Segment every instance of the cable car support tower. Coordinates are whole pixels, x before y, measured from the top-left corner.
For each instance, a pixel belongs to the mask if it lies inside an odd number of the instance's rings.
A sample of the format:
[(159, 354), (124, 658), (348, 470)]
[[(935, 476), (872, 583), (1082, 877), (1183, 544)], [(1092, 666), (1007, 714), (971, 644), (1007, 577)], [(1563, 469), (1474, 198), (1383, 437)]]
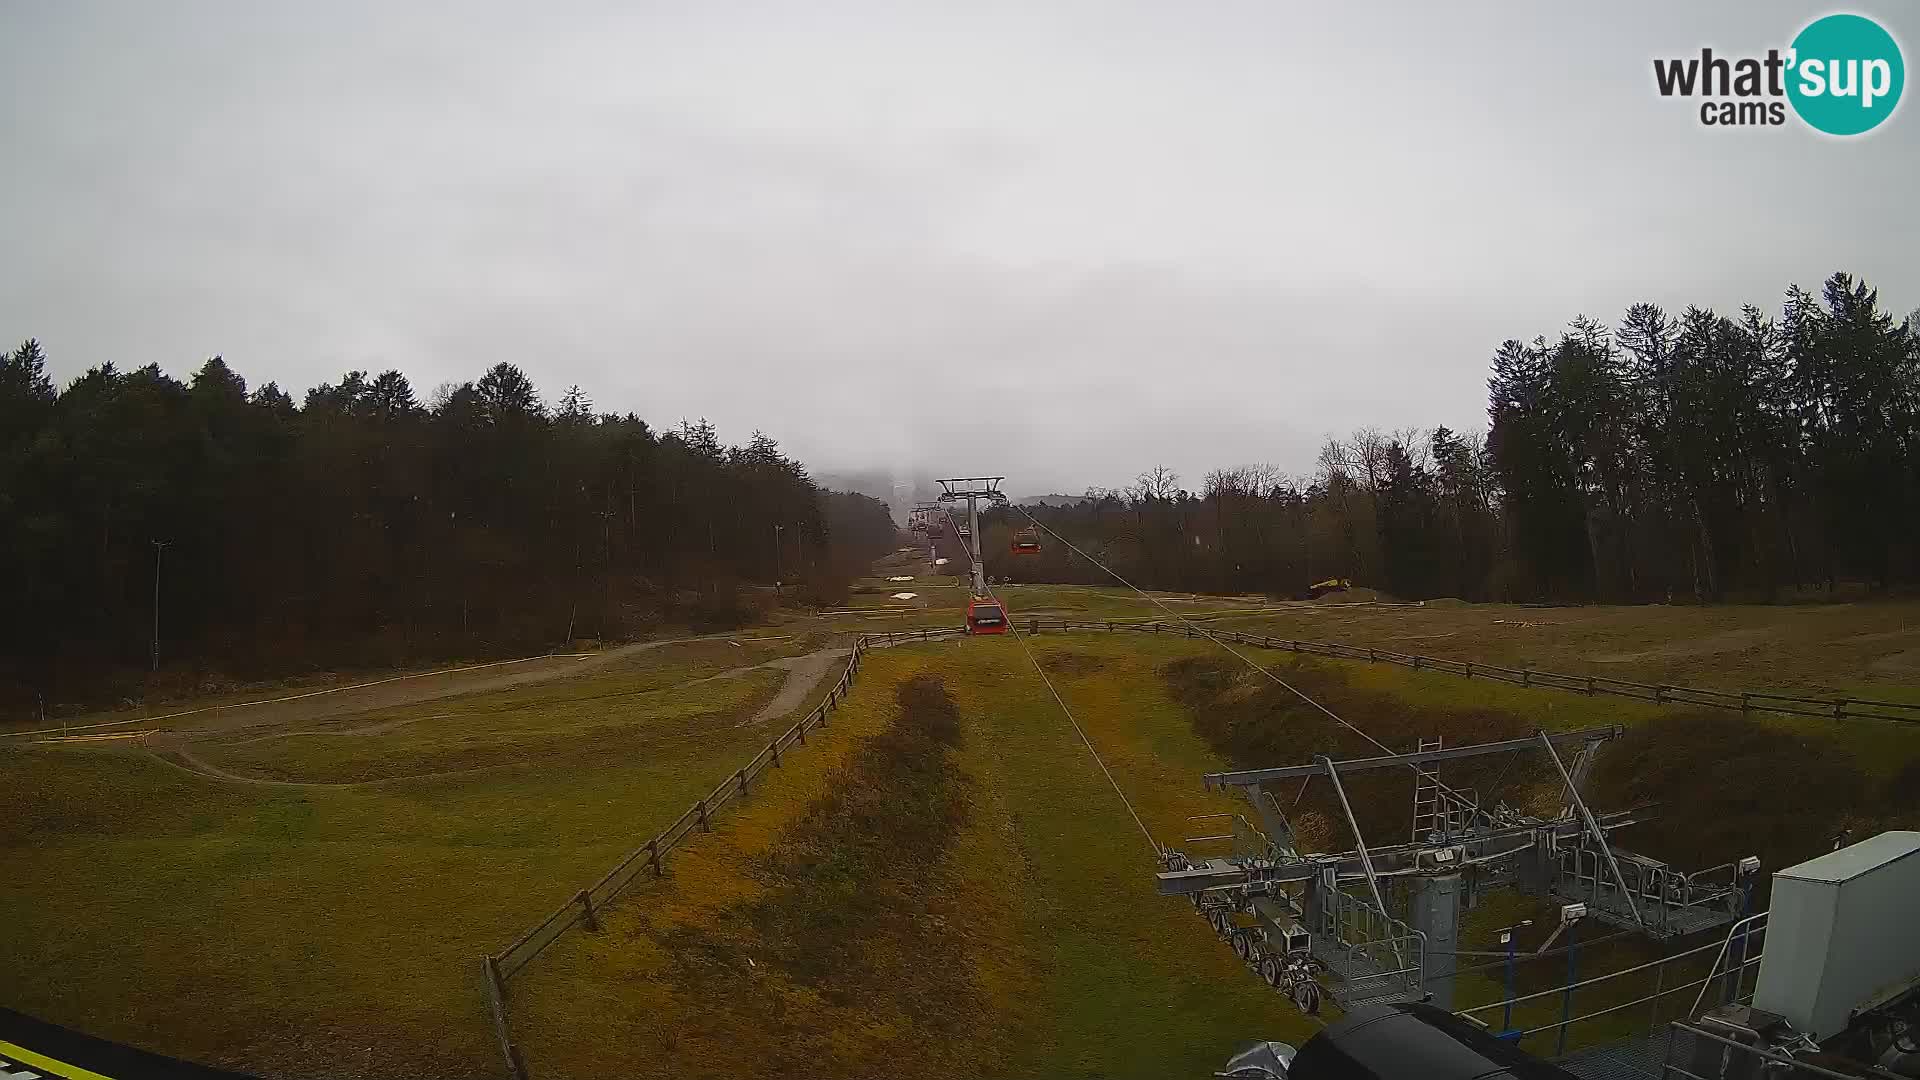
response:
[(942, 503), (955, 503), (965, 501), (967, 508), (967, 535), (965, 544), (970, 560), (970, 586), (972, 595), (977, 598), (989, 597), (981, 554), (982, 547), (978, 514), (979, 504), (984, 501), (991, 507), (1008, 505), (1008, 500), (999, 487), (1005, 476), (988, 477), (966, 477), (937, 480), (944, 490), (937, 500)]

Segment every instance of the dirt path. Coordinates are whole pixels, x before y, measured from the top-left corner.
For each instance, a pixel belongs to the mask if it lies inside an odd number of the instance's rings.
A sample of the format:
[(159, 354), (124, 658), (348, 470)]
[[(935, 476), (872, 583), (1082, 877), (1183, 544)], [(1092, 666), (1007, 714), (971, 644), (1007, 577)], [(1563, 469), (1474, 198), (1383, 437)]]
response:
[(142, 747), (147, 755), (171, 767), (196, 776), (221, 782), (253, 786), (310, 790), (366, 788), (397, 785), (420, 781), (465, 776), (519, 767), (520, 762), (482, 765), (464, 769), (447, 770), (355, 781), (319, 782), (288, 781), (236, 773), (208, 762), (189, 751), (184, 744)]
[(790, 640), (792, 635), (752, 638), (725, 633), (639, 642), (596, 653), (543, 656), (406, 675), (277, 697), (136, 717), (94, 714), (57, 727), (0, 733), (0, 738), (74, 732), (177, 720), (168, 730), (191, 729), (197, 734), (233, 730), (247, 727), (304, 724), (336, 716), (413, 704), (461, 694), (497, 691), (559, 678), (582, 675), (648, 651), (670, 645), (735, 638), (758, 642)]
[[(311, 782), (278, 780), (231, 771), (197, 756), (191, 748), (197, 739), (227, 727), (198, 727), (183, 731), (153, 729), (131, 734), (154, 737), (123, 749), (138, 750), (170, 766), (207, 779), (247, 785), (295, 789), (330, 789), (364, 787), (451, 776), (506, 767), (501, 765), (353, 782)], [(762, 664), (743, 666), (653, 690), (648, 693), (671, 691), (725, 679), (739, 678), (757, 670), (782, 669), (789, 673), (776, 694), (750, 718), (734, 726), (742, 729), (782, 718), (800, 706), (832, 668), (834, 660), (850, 656), (850, 648), (828, 648), (799, 656), (778, 658)], [(440, 719), (452, 713), (430, 717), (413, 718), (339, 730), (313, 729), (273, 732), (227, 744), (236, 746), (274, 739), (308, 736), (374, 736), (429, 719)], [(675, 642), (650, 642), (620, 650), (627, 655)], [(262, 723), (257, 714), (246, 721), (249, 725)], [(470, 686), (456, 692), (473, 692)]]
[(420, 717), (406, 718), (357, 727), (338, 729), (309, 729), (275, 732), (235, 740), (222, 744), (230, 748), (286, 738), (317, 736), (352, 737), (364, 737), (382, 734), (421, 722), (449, 718), (455, 714), (443, 713)]
[(415, 781), (465, 775), (515, 767), (511, 764), (493, 764), (466, 769), (425, 773), (360, 781), (334, 782), (309, 782), (280, 780), (247, 775), (226, 770), (194, 755), (183, 743), (163, 747), (146, 747), (145, 752), (156, 760), (191, 774), (216, 781), (254, 786), (310, 790), (358, 788), (400, 784)]
[(354, 785), (331, 783), (318, 783), (274, 780), (233, 773), (207, 762), (193, 754), (183, 745), (172, 745), (164, 748), (146, 747), (146, 752), (153, 758), (192, 774), (219, 781), (257, 786), (303, 789), (336, 788)]
[(790, 673), (775, 696), (751, 718), (741, 723), (737, 727), (751, 727), (781, 718), (800, 706), (829, 671), (833, 660), (850, 655), (851, 649), (829, 648), (800, 656), (777, 659), (760, 666), (782, 668)]

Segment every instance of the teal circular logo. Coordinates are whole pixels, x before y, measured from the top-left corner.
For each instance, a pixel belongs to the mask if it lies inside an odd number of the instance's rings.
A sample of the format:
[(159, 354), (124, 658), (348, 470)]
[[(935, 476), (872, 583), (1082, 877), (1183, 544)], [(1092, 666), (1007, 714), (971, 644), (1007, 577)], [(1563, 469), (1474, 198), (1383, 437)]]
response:
[(1904, 87), (1904, 64), (1898, 44), (1884, 28), (1869, 18), (1852, 14), (1833, 14), (1810, 23), (1793, 39), (1787, 93), (1792, 106), (1803, 120), (1818, 131), (1837, 136), (1858, 135), (1874, 129), (1894, 112)]

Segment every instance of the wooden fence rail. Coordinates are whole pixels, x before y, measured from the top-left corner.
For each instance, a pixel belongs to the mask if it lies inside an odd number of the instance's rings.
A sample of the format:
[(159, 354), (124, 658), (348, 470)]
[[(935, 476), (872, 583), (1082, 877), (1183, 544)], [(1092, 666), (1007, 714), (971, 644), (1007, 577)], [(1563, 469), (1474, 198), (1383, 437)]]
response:
[[(852, 686), (867, 650), (966, 635), (963, 628), (919, 629), (864, 635), (856, 640), (845, 669), (824, 700), (658, 834), (637, 847), (590, 887), (577, 891), (565, 904), (502, 950), (482, 958), (495, 1034), (511, 1076), (527, 1080), (526, 1066), (509, 1032), (505, 999), (507, 982), (572, 926), (597, 926), (597, 913), (641, 876), (663, 877), (668, 854), (694, 833), (711, 831), (714, 817), (727, 803), (747, 793), (766, 768), (779, 768), (783, 753), (806, 743), (808, 733), (824, 728)], [(1182, 634), (1186, 638), (1210, 637), (1235, 644), (1310, 655), (1384, 663), (1535, 688), (1630, 698), (1660, 704), (1688, 705), (1828, 718), (1920, 723), (1920, 704), (1851, 698), (1828, 699), (1754, 691), (1730, 691), (1634, 682), (1605, 676), (1577, 675), (1412, 654), (1371, 647), (1260, 635), (1225, 629), (1201, 629), (1187, 622), (1033, 619), (1027, 623), (1029, 633), (1091, 631)]]
[(961, 628), (921, 629), (863, 635), (856, 639), (848, 663), (826, 698), (658, 834), (633, 850), (591, 886), (577, 891), (566, 903), (500, 951), (483, 957), (482, 968), (495, 1036), (508, 1072), (518, 1080), (528, 1080), (525, 1062), (511, 1037), (505, 1001), (508, 981), (570, 928), (578, 924), (597, 931), (597, 914), (640, 876), (663, 877), (667, 855), (694, 833), (711, 831), (714, 818), (727, 803), (746, 794), (766, 768), (780, 768), (783, 755), (807, 742), (808, 733), (824, 729), (854, 683), (865, 653), (874, 648), (933, 641), (965, 634)]
[(1844, 720), (1873, 720), (1920, 724), (1920, 704), (1846, 697), (1832, 699), (1757, 691), (1728, 691), (1664, 684), (1641, 683), (1607, 676), (1577, 675), (1412, 654), (1371, 647), (1277, 637), (1223, 629), (1199, 628), (1196, 624), (1101, 620), (1028, 620), (1028, 632), (1127, 631), (1146, 633), (1179, 632), (1190, 638), (1209, 636), (1230, 643), (1305, 654), (1400, 665), (1417, 671), (1428, 670), (1474, 678), (1485, 678), (1526, 687), (1556, 689), (1588, 695), (1625, 697), (1660, 704), (1704, 706), (1748, 713), (1763, 712)]

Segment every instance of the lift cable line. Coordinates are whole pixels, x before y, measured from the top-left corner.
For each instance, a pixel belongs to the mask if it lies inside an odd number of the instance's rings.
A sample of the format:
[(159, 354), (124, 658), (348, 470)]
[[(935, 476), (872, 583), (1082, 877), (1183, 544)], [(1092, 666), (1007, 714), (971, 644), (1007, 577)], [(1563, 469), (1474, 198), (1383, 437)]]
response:
[[(1154, 838), (1092, 743), (1089, 737), (1046, 673), (1028, 642), (1009, 613), (1006, 617), (1008, 627), (1047, 689), (1066, 717), (1094, 761), (1149, 844), (1157, 861), (1163, 850)], [(950, 511), (941, 507), (957, 535), (958, 529)], [(989, 598), (1000, 604), (998, 597), (982, 584)], [(981, 539), (977, 535), (972, 538), (973, 545), (978, 545)], [(1001, 602), (1002, 611), (1007, 612), (1006, 606)], [(978, 549), (969, 549), (970, 556)]]
[(1087, 749), (1094, 762), (1106, 778), (1149, 844), (1157, 860), (1162, 855), (1162, 849), (1144, 823), (1091, 742), (1088, 736), (1046, 674), (1027, 640), (1027, 636), (1021, 632), (1016, 624), (1009, 620), (1009, 628), (1037, 673)]
[[(1207, 774), (1206, 786), (1241, 790), (1266, 830), (1235, 813), (1230, 834), (1189, 838), (1189, 843), (1233, 841), (1229, 855), (1194, 859), (1181, 850), (1162, 848), (1158, 891), (1187, 897), (1239, 959), (1310, 1017), (1318, 1012), (1323, 992), (1347, 1010), (1374, 1003), (1419, 1001), (1452, 1012), (1460, 959), (1475, 953), (1461, 948), (1462, 914), (1484, 887), (1507, 887), (1560, 906), (1559, 926), (1536, 953), (1568, 933), (1568, 986), (1517, 998), (1510, 974), (1505, 1000), (1474, 1007), (1461, 1015), (1504, 1006), (1501, 1039), (1558, 1029), (1563, 1051), (1567, 1026), (1626, 1006), (1615, 1006), (1573, 1018), (1572, 991), (1599, 980), (1574, 981), (1574, 931), (1585, 920), (1662, 940), (1728, 926), (1720, 955), (1730, 956), (1748, 919), (1760, 863), (1753, 855), (1689, 874), (1630, 851), (1616, 858), (1608, 833), (1637, 823), (1635, 811), (1594, 812), (1581, 792), (1602, 745), (1625, 734), (1619, 725), (1460, 747), (1422, 738), (1414, 753), (1398, 753), (1049, 528), (1022, 507), (1026, 521), (1146, 600), (1384, 753), (1340, 762), (1322, 753), (1307, 764)], [(1441, 762), (1543, 750), (1566, 792), (1560, 812), (1549, 819), (1505, 805), (1483, 810), (1477, 792), (1461, 793), (1439, 780)], [(1404, 766), (1415, 770), (1411, 841), (1369, 845), (1351, 806), (1343, 774)], [(1268, 785), (1296, 777), (1304, 781), (1324, 773), (1353, 833), (1354, 851), (1330, 855), (1303, 850)], [(1563, 994), (1561, 1021), (1525, 1031), (1511, 1028), (1512, 1004), (1555, 993)], [(1717, 976), (1712, 971), (1696, 984), (1704, 990)], [(1560, 756), (1578, 745), (1571, 764)]]
[(1034, 517), (1023, 507), (1016, 507), (1023, 516), (1063, 545), (1078, 554), (1125, 586), (1279, 685), (1283, 687), (1339, 724), (1359, 735), (1381, 751), (1390, 754), (1394, 751), (1356, 726), (1346, 721), (1327, 707), (1234, 648), (1202, 626), (1135, 585), (1116, 571), (1078, 547)]
[[(1236, 649), (1204, 627), (1133, 584), (1117, 572), (1075, 545), (1030, 514), (1025, 508), (1016, 504), (1015, 508), (1034, 525), (1132, 590), (1288, 691), (1388, 755), (1396, 752), (1355, 725), (1345, 720), (1326, 706)], [(1465, 803), (1477, 806), (1477, 801), (1466, 797), (1459, 792), (1436, 780), (1437, 786)], [(1418, 766), (1410, 766), (1425, 777)]]

